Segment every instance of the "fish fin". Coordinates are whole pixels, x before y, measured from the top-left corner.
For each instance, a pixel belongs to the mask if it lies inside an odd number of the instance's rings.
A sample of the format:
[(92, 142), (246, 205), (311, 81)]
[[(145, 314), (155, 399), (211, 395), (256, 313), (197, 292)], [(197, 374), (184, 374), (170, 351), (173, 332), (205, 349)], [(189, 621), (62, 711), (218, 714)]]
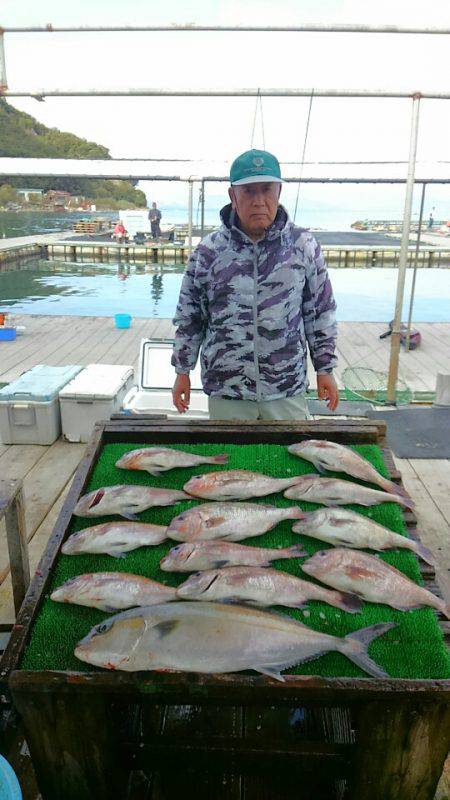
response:
[(209, 461), (209, 463), (218, 464), (224, 464), (228, 462), (228, 458), (229, 458), (228, 454), (218, 454), (220, 455), (213, 456)]
[(214, 528), (224, 523), (226, 518), (222, 517), (214, 517), (205, 521), (205, 527), (209, 529), (210, 528)]
[(432, 552), (425, 546), (418, 542), (414, 542), (414, 547), (413, 551), (419, 556), (427, 563), (433, 566), (437, 566), (437, 562), (436, 558)]
[(161, 639), (162, 638), (172, 633), (179, 624), (179, 620), (166, 620), (156, 624), (153, 628), (159, 635)]
[(105, 554), (112, 557), (117, 558), (122, 558), (122, 559), (126, 557), (126, 554), (123, 552), (108, 552), (108, 550)]
[(280, 682), (284, 682), (285, 680), (281, 674), (280, 670), (284, 668), (284, 666), (269, 666), (260, 665), (253, 667), (255, 671), (272, 678)]
[(154, 467), (152, 468), (147, 468), (145, 471), (149, 472), (147, 473), (155, 477), (159, 476), (160, 473), (165, 470), (159, 469), (155, 469)]
[(229, 564), (229, 560), (225, 559), (221, 560), (218, 560), (214, 562), (214, 568), (218, 568), (219, 569), (225, 567)]
[(318, 472), (322, 475), (326, 473), (327, 472), (327, 468), (322, 465), (321, 462), (317, 462), (319, 461), (313, 463)]
[(371, 641), (397, 626), (392, 622), (387, 623), (380, 623), (358, 630), (347, 635), (344, 639), (344, 647), (342, 651), (346, 656), (358, 666), (373, 677), (386, 678), (390, 676), (382, 669), (368, 656), (367, 648)]
[(131, 510), (125, 509), (121, 512), (121, 514), (120, 515), (125, 518), (131, 521), (139, 521), (139, 517), (133, 512)]
[(103, 605), (101, 609), (101, 610), (106, 612), (107, 613), (115, 613), (119, 610), (117, 607), (111, 606)]
[(336, 606), (349, 613), (355, 613), (360, 611), (363, 604), (362, 599), (355, 594), (351, 593), (343, 592), (338, 592), (339, 598), (339, 606), (336, 602)]

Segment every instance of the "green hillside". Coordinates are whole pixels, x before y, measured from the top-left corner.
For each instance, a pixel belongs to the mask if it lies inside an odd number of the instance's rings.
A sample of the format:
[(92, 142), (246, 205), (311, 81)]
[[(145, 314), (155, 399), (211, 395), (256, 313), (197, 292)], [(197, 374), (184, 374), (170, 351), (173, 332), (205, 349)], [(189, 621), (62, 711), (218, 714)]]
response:
[[(0, 156), (11, 157), (31, 157), (97, 159), (111, 159), (108, 148), (54, 128), (48, 128), (29, 115), (14, 108), (3, 99), (0, 99)], [(134, 188), (132, 182), (123, 180), (99, 180), (57, 177), (59, 178), (9, 178), (7, 184), (16, 188), (26, 187), (47, 190), (54, 189), (67, 191), (74, 195), (82, 195), (95, 201), (99, 207), (119, 208), (125, 205), (129, 206), (146, 207), (146, 198), (144, 193)], [(6, 183), (0, 177), (0, 186)]]

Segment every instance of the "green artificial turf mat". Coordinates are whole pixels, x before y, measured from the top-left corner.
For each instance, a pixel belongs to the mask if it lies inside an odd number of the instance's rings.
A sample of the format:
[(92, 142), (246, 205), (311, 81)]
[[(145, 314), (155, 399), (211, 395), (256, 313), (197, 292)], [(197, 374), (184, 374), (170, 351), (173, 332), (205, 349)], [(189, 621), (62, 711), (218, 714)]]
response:
[[(55, 566), (49, 591), (42, 603), (22, 664), (23, 669), (41, 670), (45, 669), (91, 671), (95, 668), (76, 659), (73, 654), (75, 646), (92, 628), (110, 615), (95, 609), (53, 602), (49, 598), (50, 592), (69, 578), (86, 572), (119, 571), (139, 574), (173, 586), (179, 585), (188, 577), (186, 573), (164, 573), (159, 568), (160, 559), (178, 542), (167, 542), (155, 547), (143, 547), (128, 553), (124, 559), (88, 554), (72, 556), (60, 555)], [(277, 607), (279, 611), (297, 619), (316, 630), (339, 636), (379, 622), (395, 621), (396, 627), (373, 642), (369, 647), (369, 654), (390, 676), (398, 678), (434, 679), (450, 677), (450, 662), (434, 612), (427, 608), (406, 612), (396, 611), (384, 605), (364, 603), (361, 613), (349, 614), (319, 601), (309, 601), (307, 611)], [(311, 464), (289, 453), (285, 446), (260, 444), (249, 445), (211, 444), (192, 445), (180, 444), (171, 447), (202, 455), (211, 455), (225, 452), (229, 454), (228, 469), (247, 468), (277, 477), (316, 472)], [(114, 463), (126, 452), (146, 445), (120, 443), (105, 446), (93, 471), (88, 491), (107, 486), (124, 483), (158, 486), (181, 489), (190, 477), (203, 472), (222, 469), (222, 465), (204, 465), (183, 469), (177, 468), (154, 477), (143, 471), (129, 471), (116, 468)], [(332, 652), (288, 670), (287, 673), (328, 676), (367, 677), (365, 673), (341, 654)], [(281, 523), (264, 535), (245, 540), (245, 544), (270, 547), (283, 547), (301, 543), (310, 554), (328, 547), (324, 542), (291, 533), (292, 520)], [(396, 503), (384, 503), (375, 507), (347, 506), (402, 534), (406, 534), (401, 508)], [(416, 557), (409, 550), (383, 552), (382, 558), (417, 582), (422, 582)], [(200, 501), (194, 500), (167, 507), (154, 507), (139, 515), (140, 521), (167, 525), (172, 518)], [(374, 445), (362, 445), (351, 448), (369, 460), (383, 475), (388, 476), (380, 449)], [(274, 567), (309, 580), (301, 571), (302, 559), (283, 560), (272, 563)], [(72, 517), (70, 533), (110, 520), (112, 517), (85, 518)], [(282, 506), (296, 505), (280, 493), (252, 500)], [(316, 504), (300, 502), (301, 509), (310, 511), (320, 507)]]

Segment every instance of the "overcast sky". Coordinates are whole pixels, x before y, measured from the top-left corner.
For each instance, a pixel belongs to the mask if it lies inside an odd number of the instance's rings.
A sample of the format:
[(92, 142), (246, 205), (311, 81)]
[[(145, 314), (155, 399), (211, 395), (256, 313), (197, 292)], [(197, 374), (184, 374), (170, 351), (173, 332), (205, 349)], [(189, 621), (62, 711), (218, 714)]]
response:
[[(10, 89), (167, 87), (211, 88), (280, 87), (449, 91), (449, 36), (407, 35), (280, 33), (171, 33), (5, 34), (7, 76)], [(250, 147), (255, 107), (255, 98), (126, 98), (106, 99), (48, 98), (43, 104), (32, 100), (11, 100), (14, 106), (29, 113), (47, 125), (72, 132), (107, 146), (113, 157), (182, 157), (230, 162), (236, 154)], [(319, 0), (231, 0), (227, 2), (168, 0), (159, 4), (145, 0), (79, 0), (76, 4), (58, 0), (0, 0), (0, 26), (33, 25), (156, 24), (185, 23), (229, 25), (293, 25), (305, 22), (328, 22), (450, 27), (450, 0)], [(411, 103), (407, 100), (345, 100), (316, 98), (313, 102), (305, 160), (407, 160)], [(262, 99), (264, 136), (259, 113), (253, 143), (275, 152), (282, 161), (301, 160), (309, 99)], [(418, 159), (425, 161), (450, 160), (450, 101), (422, 101)], [(165, 186), (165, 196), (180, 200), (180, 186)], [(447, 191), (437, 192), (446, 204)]]

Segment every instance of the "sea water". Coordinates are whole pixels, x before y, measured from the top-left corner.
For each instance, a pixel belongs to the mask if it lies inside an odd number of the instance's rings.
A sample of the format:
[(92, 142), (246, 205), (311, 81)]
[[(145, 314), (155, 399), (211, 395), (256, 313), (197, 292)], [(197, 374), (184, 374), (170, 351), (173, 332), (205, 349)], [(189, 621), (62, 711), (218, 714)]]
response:
[[(33, 265), (0, 274), (0, 311), (23, 314), (92, 316), (113, 316), (117, 313), (127, 313), (133, 317), (152, 318), (173, 318), (184, 272), (184, 267), (154, 269), (148, 265), (84, 264), (60, 265), (55, 261), (51, 268)], [(361, 321), (388, 322), (394, 315), (398, 270), (386, 268), (330, 269), (329, 272), (337, 305), (337, 317), (339, 321)], [(450, 322), (450, 269), (418, 269), (417, 274), (413, 318), (417, 322)], [(413, 271), (408, 268), (406, 276), (403, 320), (407, 320)]]

